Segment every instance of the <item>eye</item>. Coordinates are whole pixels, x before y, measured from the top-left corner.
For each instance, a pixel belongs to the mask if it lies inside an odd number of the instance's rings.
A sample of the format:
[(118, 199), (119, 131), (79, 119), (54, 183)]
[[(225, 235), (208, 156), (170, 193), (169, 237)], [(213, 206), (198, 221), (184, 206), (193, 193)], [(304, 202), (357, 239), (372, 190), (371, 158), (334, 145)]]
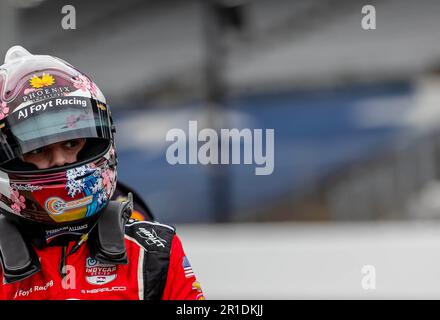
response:
[(73, 148), (79, 145), (79, 140), (69, 140), (65, 142), (64, 145), (67, 148)]
[(33, 155), (37, 155), (43, 153), (44, 149), (45, 148), (41, 147), (39, 148), (38, 148), (28, 152), (27, 154)]

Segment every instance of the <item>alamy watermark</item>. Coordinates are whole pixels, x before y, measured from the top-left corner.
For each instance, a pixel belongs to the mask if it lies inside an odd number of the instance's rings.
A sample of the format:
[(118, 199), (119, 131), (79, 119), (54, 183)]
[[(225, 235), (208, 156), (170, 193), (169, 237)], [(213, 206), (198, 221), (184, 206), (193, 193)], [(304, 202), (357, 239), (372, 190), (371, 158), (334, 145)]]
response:
[(376, 270), (375, 266), (371, 265), (364, 265), (361, 270), (361, 272), (363, 276), (361, 281), (361, 285), (364, 290), (376, 290)]
[(71, 29), (75, 30), (76, 28), (76, 8), (72, 5), (64, 5), (61, 10), (61, 13), (64, 14), (64, 15), (61, 21), (61, 25), (64, 30), (68, 30)]
[(364, 5), (361, 11), (364, 16), (362, 18), (361, 23), (362, 29), (367, 30), (375, 30), (376, 28), (376, 10), (374, 6), (372, 5)]
[(166, 141), (173, 142), (167, 149), (166, 154), (167, 162), (172, 165), (181, 164), (241, 164), (241, 158), (243, 158), (243, 164), (255, 164), (255, 175), (269, 175), (273, 173), (274, 169), (274, 129), (250, 129), (246, 128), (242, 129), (220, 129), (220, 136), (214, 129), (206, 128), (198, 131), (198, 121), (189, 121), (188, 128), (188, 136), (183, 129), (175, 128), (168, 131), (166, 135)]

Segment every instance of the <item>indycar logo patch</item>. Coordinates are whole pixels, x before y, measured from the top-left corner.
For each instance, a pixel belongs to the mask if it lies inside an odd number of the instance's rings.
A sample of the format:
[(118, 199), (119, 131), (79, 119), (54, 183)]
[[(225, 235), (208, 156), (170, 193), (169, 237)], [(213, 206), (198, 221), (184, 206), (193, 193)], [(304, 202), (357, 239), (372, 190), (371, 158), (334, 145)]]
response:
[(117, 276), (117, 266), (115, 265), (103, 264), (92, 258), (88, 257), (86, 260), (86, 268), (85, 273), (86, 281), (91, 284), (96, 285), (101, 285), (106, 284), (114, 280)]

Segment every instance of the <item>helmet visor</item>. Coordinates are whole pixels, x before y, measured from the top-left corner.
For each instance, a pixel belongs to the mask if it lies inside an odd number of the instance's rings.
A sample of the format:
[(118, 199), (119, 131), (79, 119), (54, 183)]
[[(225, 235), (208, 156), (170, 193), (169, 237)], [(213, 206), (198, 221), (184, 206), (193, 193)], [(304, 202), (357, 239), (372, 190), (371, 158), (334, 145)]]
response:
[(106, 105), (91, 98), (66, 96), (37, 102), (18, 108), (11, 114), (7, 116), (4, 120), (0, 121), (0, 166), (10, 160), (17, 158), (22, 158), (23, 154), (42, 147), (55, 143), (67, 140), (82, 138), (99, 138), (112, 139), (111, 122)]

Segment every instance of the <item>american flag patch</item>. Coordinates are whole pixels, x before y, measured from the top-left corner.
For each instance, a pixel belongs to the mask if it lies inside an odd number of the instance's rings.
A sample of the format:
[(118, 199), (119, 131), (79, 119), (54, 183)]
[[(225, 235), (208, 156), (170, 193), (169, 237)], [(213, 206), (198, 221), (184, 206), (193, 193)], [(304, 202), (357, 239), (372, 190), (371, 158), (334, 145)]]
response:
[(182, 264), (184, 271), (185, 277), (188, 278), (195, 276), (195, 275), (189, 262), (189, 261), (185, 255), (183, 258)]

